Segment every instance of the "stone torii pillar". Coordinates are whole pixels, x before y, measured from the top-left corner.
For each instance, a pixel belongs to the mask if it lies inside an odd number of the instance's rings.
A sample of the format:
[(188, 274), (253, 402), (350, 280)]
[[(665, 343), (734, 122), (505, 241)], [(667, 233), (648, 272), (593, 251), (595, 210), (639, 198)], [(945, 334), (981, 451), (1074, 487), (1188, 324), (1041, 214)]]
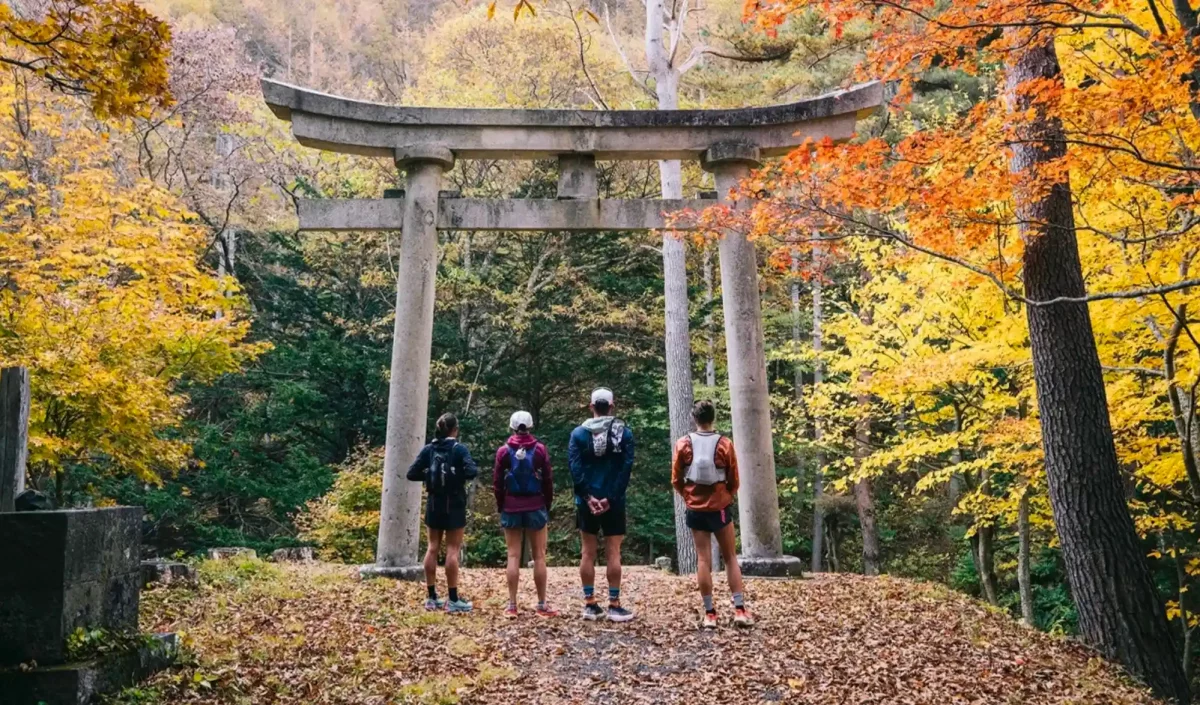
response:
[[(801, 575), (802, 564), (798, 557), (783, 555), (782, 549), (762, 317), (755, 245), (744, 234), (730, 232), (721, 237), (718, 246), (720, 265), (733, 431), (741, 481), (738, 494), (742, 555), (738, 560), (747, 575)], [(759, 147), (738, 143), (713, 145), (701, 158), (702, 168), (713, 173), (720, 203), (732, 203), (729, 193), (761, 163)]]
[(396, 149), (395, 163), (407, 176), (402, 215), (402, 230), (396, 285), (396, 301), (385, 446), (383, 488), (376, 565), (362, 568), (365, 574), (417, 580), (424, 572), (418, 562), (421, 494), (421, 485), (407, 481), (405, 475), (408, 467), (425, 443), (438, 248), (436, 227), (439, 193), (445, 172), (453, 167), (454, 157), (450, 150), (440, 145), (419, 145)]
[[(323, 150), (374, 157), (392, 157), (409, 176), (404, 199), (301, 200), (298, 205), (301, 231), (402, 231), (387, 426), (380, 530), (376, 565), (362, 567), (362, 575), (418, 579), (423, 572), (417, 563), (421, 488), (405, 479), (405, 470), (425, 442), (437, 255), (437, 230), (484, 230), (510, 232), (554, 230), (600, 232), (620, 230), (689, 229), (685, 224), (669, 224), (670, 212), (704, 209), (715, 200), (606, 200), (597, 198), (596, 160), (699, 159), (715, 175), (721, 201), (728, 202), (730, 190), (764, 157), (783, 156), (809, 138), (850, 139), (858, 119), (874, 111), (883, 102), (881, 85), (872, 83), (786, 105), (728, 110), (618, 111), (456, 109), (392, 106), (348, 99), (263, 80), (264, 97), (276, 116), (292, 123), (292, 132), (302, 144)], [(751, 575), (798, 575), (801, 561), (782, 553), (755, 247), (743, 234), (728, 233), (720, 245), (734, 435), (743, 481), (739, 492), (745, 573)], [(457, 159), (559, 159), (560, 175), (556, 199), (477, 199), (439, 193), (442, 177)]]

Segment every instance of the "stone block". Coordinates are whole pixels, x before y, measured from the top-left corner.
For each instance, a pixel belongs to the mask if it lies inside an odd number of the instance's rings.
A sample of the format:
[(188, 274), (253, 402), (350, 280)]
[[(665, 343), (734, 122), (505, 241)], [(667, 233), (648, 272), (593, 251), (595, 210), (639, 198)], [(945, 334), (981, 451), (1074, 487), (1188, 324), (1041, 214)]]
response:
[(195, 585), (197, 581), (197, 575), (194, 566), (185, 563), (170, 561), (162, 559), (144, 560), (141, 565), (142, 577), (142, 587), (153, 585), (176, 585), (180, 584)]
[(794, 556), (785, 555), (777, 557), (759, 557), (739, 556), (738, 561), (743, 575), (751, 577), (802, 578), (804, 563)]
[(655, 558), (654, 564), (657, 569), (665, 571), (672, 571), (672, 558), (665, 556)]
[(303, 562), (307, 563), (315, 561), (313, 547), (290, 547), (275, 550), (272, 554), (272, 560), (276, 562)]
[(253, 549), (242, 547), (222, 547), (220, 548), (211, 548), (208, 552), (208, 558), (212, 560), (223, 560), (233, 558), (247, 558), (252, 559), (257, 558), (257, 552)]
[(410, 581), (424, 580), (424, 567), (419, 564), (409, 566), (391, 567), (380, 566), (371, 564), (360, 566), (359, 571), (360, 578), (364, 580), (382, 578)]
[(142, 508), (118, 507), (112, 508), (0, 514), (0, 564), (7, 568), (0, 572), (0, 667), (35, 661), (41, 665), (60, 664), (66, 659), (66, 638), (78, 628), (101, 628), (123, 632), (136, 630), (140, 589), (140, 537)]
[(0, 668), (0, 702), (4, 705), (83, 705), (97, 701), (101, 695), (112, 693), (142, 680), (172, 664), (179, 653), (175, 634), (158, 634), (137, 648), (123, 653), (112, 653), (97, 659), (79, 663), (28, 669)]

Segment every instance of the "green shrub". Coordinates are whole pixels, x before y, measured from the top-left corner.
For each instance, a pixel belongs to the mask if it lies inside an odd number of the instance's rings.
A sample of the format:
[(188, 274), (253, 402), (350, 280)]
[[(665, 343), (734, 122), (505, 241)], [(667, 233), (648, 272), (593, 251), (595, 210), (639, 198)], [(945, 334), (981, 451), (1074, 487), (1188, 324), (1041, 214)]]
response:
[(297, 517), (297, 523), (301, 528), (300, 539), (316, 544), (321, 559), (355, 564), (370, 563), (374, 558), (379, 527), (382, 485), (383, 448), (373, 450), (357, 449), (340, 467), (330, 491), (320, 498), (309, 502), (304, 513)]
[(223, 586), (239, 587), (251, 582), (281, 578), (283, 573), (277, 566), (257, 558), (239, 557), (219, 560), (206, 560), (200, 563), (197, 570), (201, 583)]

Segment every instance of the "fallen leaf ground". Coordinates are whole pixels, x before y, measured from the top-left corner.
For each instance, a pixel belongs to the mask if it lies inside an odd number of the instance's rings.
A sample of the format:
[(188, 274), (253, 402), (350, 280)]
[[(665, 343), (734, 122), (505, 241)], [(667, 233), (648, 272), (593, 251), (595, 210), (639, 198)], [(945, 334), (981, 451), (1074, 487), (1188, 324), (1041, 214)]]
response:
[[(896, 579), (826, 575), (799, 581), (751, 580), (747, 596), (760, 624), (750, 632), (733, 629), (727, 608), (717, 632), (699, 632), (694, 581), (646, 568), (626, 569), (623, 599), (639, 616), (628, 624), (592, 623), (579, 619), (578, 578), (572, 569), (551, 569), (550, 596), (564, 616), (543, 620), (532, 614), (533, 592), (529, 570), (522, 574), (523, 613), (515, 622), (502, 618), (506, 594), (502, 570), (468, 570), (462, 578), (464, 595), (474, 600), (477, 612), (463, 617), (422, 611), (423, 586), (389, 581), (360, 582), (347, 566), (245, 564), (203, 568), (200, 588), (159, 588), (143, 593), (143, 628), (184, 633), (190, 662), (158, 676), (140, 690), (126, 694), (126, 701), (177, 703), (707, 703), (785, 702), (789, 703), (1070, 704), (1118, 705), (1155, 702), (1112, 668), (1071, 642), (1037, 633), (945, 587)], [(727, 602), (727, 589), (718, 583), (718, 601)]]

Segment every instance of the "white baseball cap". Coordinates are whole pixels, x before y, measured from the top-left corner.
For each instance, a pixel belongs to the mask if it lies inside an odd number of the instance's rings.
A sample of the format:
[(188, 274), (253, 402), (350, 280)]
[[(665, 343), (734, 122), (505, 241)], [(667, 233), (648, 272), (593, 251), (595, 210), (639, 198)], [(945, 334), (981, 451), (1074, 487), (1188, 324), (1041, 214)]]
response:
[(533, 422), (532, 415), (526, 411), (515, 411), (510, 418), (510, 428), (513, 430), (518, 430), (522, 425), (528, 430), (533, 428)]
[(614, 400), (613, 392), (607, 388), (602, 387), (594, 390), (591, 395), (591, 403), (594, 404), (598, 402), (605, 402), (609, 404), (612, 404)]

